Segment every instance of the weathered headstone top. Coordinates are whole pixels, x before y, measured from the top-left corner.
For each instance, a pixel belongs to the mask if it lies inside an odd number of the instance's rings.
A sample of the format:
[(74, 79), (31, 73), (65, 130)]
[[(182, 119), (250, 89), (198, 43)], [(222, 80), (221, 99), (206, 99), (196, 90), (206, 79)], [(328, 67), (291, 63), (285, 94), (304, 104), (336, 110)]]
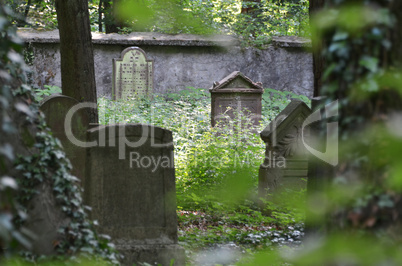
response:
[(63, 146), (65, 152), (73, 167), (72, 174), (78, 177), (83, 181), (85, 176), (85, 163), (86, 161), (85, 150), (86, 149), (73, 144), (69, 139), (73, 138), (82, 142), (86, 141), (86, 134), (89, 124), (89, 116), (85, 109), (80, 109), (73, 113), (72, 112), (71, 123), (68, 123), (67, 128), (65, 125), (66, 116), (70, 109), (79, 103), (76, 99), (66, 96), (58, 94), (54, 94), (46, 98), (41, 102), (40, 109), (45, 115), (45, 121), (52, 131), (54, 136), (60, 140)]
[(263, 197), (272, 192), (280, 188), (293, 189), (297, 190), (306, 187), (306, 182), (308, 167), (308, 159), (307, 150), (304, 146), (303, 141), (309, 134), (309, 128), (303, 128), (303, 124), (306, 119), (311, 113), (311, 109), (303, 102), (299, 100), (292, 100), (286, 108), (259, 134), (266, 145), (266, 150), (264, 163), (260, 166), (259, 179), (259, 196)]
[[(302, 147), (297, 147), (294, 145), (304, 145), (301, 143), (302, 131), (302, 125), (305, 119), (311, 114), (311, 110), (303, 101), (297, 100), (292, 100), (285, 109), (280, 112), (277, 116), (260, 134), (263, 141), (272, 147), (276, 147), (279, 149), (283, 149), (287, 150), (293, 154), (296, 152), (297, 154), (301, 153), (304, 154), (305, 149)], [(291, 154), (285, 153), (286, 156)]]
[(112, 91), (113, 99), (117, 100), (130, 98), (138, 96), (150, 96), (153, 91), (153, 60), (147, 59), (145, 52), (141, 49), (137, 47), (128, 47), (121, 54), (121, 58), (117, 59), (113, 59), (113, 76)]
[[(211, 94), (211, 114), (212, 126), (215, 126), (216, 122), (225, 114), (229, 115), (233, 120), (235, 117), (234, 111), (241, 113), (247, 113), (253, 119), (253, 124), (257, 124), (261, 116), (261, 103), (263, 90), (261, 82), (254, 82), (239, 71), (235, 71), (230, 74), (218, 82), (214, 82), (214, 85), (209, 90)], [(229, 107), (230, 111), (227, 111)]]
[(262, 93), (263, 91), (262, 84), (259, 82), (254, 82), (249, 78), (239, 71), (235, 71), (230, 74), (218, 82), (214, 82), (213, 86), (208, 90), (211, 92), (229, 93), (234, 92), (241, 92)]

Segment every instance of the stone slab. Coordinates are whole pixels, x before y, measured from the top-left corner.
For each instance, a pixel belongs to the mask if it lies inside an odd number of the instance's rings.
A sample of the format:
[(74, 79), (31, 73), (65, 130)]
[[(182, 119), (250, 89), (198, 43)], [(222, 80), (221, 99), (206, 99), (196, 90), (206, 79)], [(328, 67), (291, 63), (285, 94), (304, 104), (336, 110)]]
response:
[(87, 150), (88, 161), (87, 166), (84, 200), (86, 204), (92, 207), (91, 218), (99, 222), (98, 232), (109, 235), (119, 251), (126, 255), (125, 264), (129, 265), (140, 262), (154, 263), (157, 258), (164, 265), (168, 265), (167, 261), (174, 259), (178, 261), (184, 261), (183, 252), (177, 245), (177, 228), (175, 178), (173, 147), (173, 139), (171, 131), (149, 125), (135, 124), (128, 124), (124, 125), (113, 125), (93, 127), (87, 131), (87, 142), (95, 144)]

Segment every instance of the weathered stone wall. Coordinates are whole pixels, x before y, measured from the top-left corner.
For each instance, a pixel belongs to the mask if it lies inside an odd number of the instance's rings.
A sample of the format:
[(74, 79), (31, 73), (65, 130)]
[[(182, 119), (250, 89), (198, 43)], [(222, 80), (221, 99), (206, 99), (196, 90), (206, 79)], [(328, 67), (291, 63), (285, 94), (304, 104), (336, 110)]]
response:
[[(218, 81), (234, 71), (240, 71), (254, 81), (263, 83), (263, 87), (296, 92), (311, 97), (313, 92), (312, 54), (305, 49), (310, 45), (308, 41), (293, 37), (280, 37), (274, 38), (273, 44), (266, 49), (262, 50), (254, 48), (241, 48), (235, 38), (227, 36), (221, 36), (210, 38), (193, 35), (172, 35), (152, 33), (138, 33), (130, 35), (102, 34), (93, 34), (96, 79), (98, 95), (105, 95), (111, 98), (112, 82), (112, 58), (120, 58), (120, 53), (129, 46), (138, 46), (146, 52), (148, 59), (154, 59), (154, 91), (162, 93), (170, 91), (179, 91), (189, 86), (206, 89), (212, 86), (214, 81)], [(39, 85), (47, 84), (61, 86), (59, 40), (57, 31), (48, 32), (20, 31), (20, 35), (33, 49), (35, 58), (33, 63), (35, 82)]]

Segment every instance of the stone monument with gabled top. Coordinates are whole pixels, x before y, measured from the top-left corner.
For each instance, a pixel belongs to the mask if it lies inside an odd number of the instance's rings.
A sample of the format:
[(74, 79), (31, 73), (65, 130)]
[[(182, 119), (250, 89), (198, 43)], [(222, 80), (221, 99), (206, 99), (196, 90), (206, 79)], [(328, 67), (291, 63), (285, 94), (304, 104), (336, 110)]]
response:
[(230, 74), (218, 82), (214, 82), (213, 86), (208, 90), (211, 94), (211, 122), (212, 126), (216, 125), (218, 121), (224, 120), (226, 114), (232, 119), (240, 118), (235, 114), (246, 114), (251, 120), (254, 125), (258, 125), (261, 117), (261, 105), (263, 89), (261, 82), (254, 82), (239, 71), (235, 71)]

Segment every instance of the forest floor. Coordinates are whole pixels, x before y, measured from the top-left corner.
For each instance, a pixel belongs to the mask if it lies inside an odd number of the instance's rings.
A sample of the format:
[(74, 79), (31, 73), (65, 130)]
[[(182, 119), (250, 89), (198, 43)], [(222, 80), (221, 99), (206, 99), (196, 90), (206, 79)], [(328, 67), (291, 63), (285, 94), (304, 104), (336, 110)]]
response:
[(270, 219), (263, 216), (258, 212), (236, 213), (230, 213), (226, 212), (220, 213), (214, 212), (210, 213), (195, 211), (178, 211), (178, 217), (179, 223), (178, 232), (180, 245), (185, 248), (186, 256), (186, 263), (189, 265), (233, 265), (239, 262), (245, 262), (258, 252), (271, 252), (276, 249), (286, 250), (290, 251), (301, 247), (304, 234), (304, 223), (280, 225), (274, 222), (269, 222)]

